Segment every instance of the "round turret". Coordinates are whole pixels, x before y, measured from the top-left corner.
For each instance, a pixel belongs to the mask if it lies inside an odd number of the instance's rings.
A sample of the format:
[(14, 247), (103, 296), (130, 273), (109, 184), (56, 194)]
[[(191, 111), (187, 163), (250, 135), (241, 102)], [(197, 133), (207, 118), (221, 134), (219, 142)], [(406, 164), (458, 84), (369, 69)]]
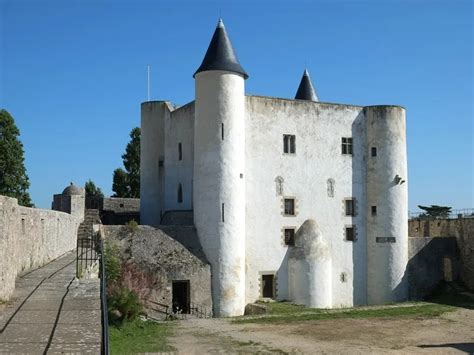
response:
[(288, 267), (289, 288), (290, 298), (293, 302), (315, 308), (328, 308), (332, 307), (332, 262), (330, 248), (323, 238), (322, 234), (318, 225), (314, 220), (310, 219), (304, 222), (295, 235), (295, 246), (291, 248), (289, 252)]
[(75, 195), (85, 196), (85, 192), (84, 188), (79, 187), (73, 184), (73, 182), (71, 182), (69, 186), (68, 186), (63, 190), (62, 195), (70, 196)]
[(245, 104), (244, 81), (247, 76), (238, 62), (223, 25), (220, 20), (203, 63), (195, 74), (195, 97), (193, 194), (194, 220), (202, 246), (212, 268), (212, 287), (214, 314), (218, 316), (237, 316), (243, 314), (245, 305), (245, 182), (244, 178), (245, 148)]
[(368, 286), (368, 303), (373, 305), (406, 300), (408, 296), (408, 285), (406, 273), (408, 258), (408, 212), (406, 134), (405, 109), (398, 106), (370, 106), (364, 108), (367, 124), (367, 175), (366, 179), (367, 201), (367, 209), (366, 213), (367, 225), (368, 271), (367, 278)]

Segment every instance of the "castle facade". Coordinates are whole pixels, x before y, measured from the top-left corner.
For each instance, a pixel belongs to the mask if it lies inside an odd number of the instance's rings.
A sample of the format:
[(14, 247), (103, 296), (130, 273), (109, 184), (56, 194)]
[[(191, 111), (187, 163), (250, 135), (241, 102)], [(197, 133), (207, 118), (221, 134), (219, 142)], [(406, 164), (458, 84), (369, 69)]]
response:
[(261, 298), (289, 300), (309, 306), (326, 308), (385, 303), (407, 299), (406, 265), (408, 260), (407, 197), (407, 170), (405, 109), (399, 106), (360, 106), (320, 102), (306, 70), (294, 100), (245, 94), (245, 80), (249, 77), (240, 64), (221, 20), (220, 19), (203, 61), (195, 74), (195, 100), (179, 108), (166, 101), (145, 101), (141, 107), (141, 223), (158, 227), (165, 212), (192, 210), (200, 243), (211, 266), (214, 313), (218, 316), (243, 315), (245, 305)]

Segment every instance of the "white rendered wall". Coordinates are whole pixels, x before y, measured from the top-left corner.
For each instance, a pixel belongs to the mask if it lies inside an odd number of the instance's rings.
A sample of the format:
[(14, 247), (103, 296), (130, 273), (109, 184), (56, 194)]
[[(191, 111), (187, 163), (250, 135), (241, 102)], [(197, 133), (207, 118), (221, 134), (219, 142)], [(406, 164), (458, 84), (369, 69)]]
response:
[(170, 107), (169, 103), (162, 101), (152, 101), (142, 103), (141, 108), (141, 138), (140, 171), (140, 220), (141, 224), (155, 226), (160, 224), (160, 215), (164, 210), (163, 202), (164, 200), (164, 169), (159, 167), (159, 160), (164, 158), (164, 146), (165, 142), (164, 127), (164, 123), (170, 114)]
[[(189, 210), (193, 209), (192, 202), (194, 147), (194, 101), (171, 112), (165, 121), (165, 176), (164, 180), (165, 186), (164, 190), (165, 210)], [(183, 197), (183, 203), (178, 203), (178, 186), (181, 182)], [(179, 154), (178, 145), (180, 142), (182, 146), (182, 160), (179, 160)]]
[[(395, 106), (373, 106), (365, 108), (367, 119), (367, 135), (368, 139), (367, 152), (373, 147), (377, 147), (377, 157), (369, 156), (367, 160), (367, 210), (368, 272), (368, 303), (373, 305), (408, 299), (408, 285), (406, 271), (408, 259), (408, 219), (406, 134), (405, 112), (403, 108)], [(372, 217), (369, 212), (371, 206), (377, 206), (377, 215)], [(406, 182), (402, 184), (395, 182), (396, 174)], [(377, 243), (377, 238), (395, 238), (395, 242), (390, 242), (386, 239), (380, 239)]]
[[(365, 235), (365, 168), (366, 148), (365, 121), (362, 107), (252, 96), (246, 96), (246, 294), (246, 303), (253, 302), (261, 297), (260, 272), (275, 272), (277, 276), (277, 299), (289, 299), (288, 284), (288, 248), (284, 243), (282, 227), (300, 227), (305, 220), (313, 219), (318, 223), (331, 251), (332, 259), (332, 307), (339, 307), (366, 304), (367, 276), (367, 249)], [(284, 177), (284, 196), (296, 197), (297, 214), (294, 218), (282, 216), (282, 196), (277, 195), (274, 179), (278, 176)], [(283, 134), (296, 134), (296, 155), (283, 154)], [(354, 156), (341, 155), (341, 137), (354, 137)], [(344, 198), (355, 197), (357, 201), (357, 216), (345, 217)], [(344, 240), (344, 227), (351, 224), (357, 225), (357, 242), (352, 242)], [(335, 197), (327, 197), (327, 181), (330, 177), (335, 180)], [(341, 281), (341, 273), (346, 274), (346, 282)]]
[[(244, 78), (238, 74), (222, 71), (206, 71), (197, 74), (195, 82), (196, 88), (194, 139), (194, 220), (203, 249), (211, 264), (212, 276), (212, 287), (214, 311), (217, 316), (236, 316), (244, 313), (245, 300), (245, 176), (239, 176), (245, 172), (245, 111)], [(222, 223), (221, 207), (225, 203), (225, 221)], [(221, 127), (224, 123), (224, 141), (221, 137)]]

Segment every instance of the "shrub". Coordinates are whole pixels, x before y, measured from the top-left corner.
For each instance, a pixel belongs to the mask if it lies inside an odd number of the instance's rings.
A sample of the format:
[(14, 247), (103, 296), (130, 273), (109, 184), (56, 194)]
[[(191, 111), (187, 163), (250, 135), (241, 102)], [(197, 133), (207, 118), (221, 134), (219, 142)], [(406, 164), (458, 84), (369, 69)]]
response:
[(109, 319), (112, 324), (122, 323), (126, 320), (134, 320), (141, 312), (143, 308), (137, 295), (134, 291), (132, 291), (127, 288), (115, 287), (111, 287), (108, 292), (108, 305)]
[(107, 243), (105, 246), (104, 260), (108, 283), (113, 283), (119, 280), (121, 276), (122, 268), (122, 263), (120, 257), (120, 248), (115, 245), (112, 246)]

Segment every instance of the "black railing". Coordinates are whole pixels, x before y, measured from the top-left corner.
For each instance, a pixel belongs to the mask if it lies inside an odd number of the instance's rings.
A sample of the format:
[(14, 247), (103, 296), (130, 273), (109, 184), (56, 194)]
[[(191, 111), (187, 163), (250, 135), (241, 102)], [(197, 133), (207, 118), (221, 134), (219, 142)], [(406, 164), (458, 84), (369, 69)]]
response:
[(213, 317), (212, 310), (211, 310), (204, 306), (198, 304), (190, 303), (190, 314), (195, 316), (199, 318), (211, 318)]
[(108, 332), (108, 316), (107, 293), (107, 287), (106, 270), (104, 258), (104, 244), (102, 238), (99, 239), (100, 257), (100, 287), (101, 307), (102, 313), (101, 317), (102, 327), (102, 334), (101, 353), (104, 355), (109, 355), (108, 343), (109, 345)]
[(78, 278), (82, 278), (85, 272), (91, 271), (95, 263), (97, 263), (99, 259), (99, 242), (100, 238), (99, 234), (93, 233), (91, 235), (85, 238), (80, 238), (77, 240), (76, 257), (76, 275)]

